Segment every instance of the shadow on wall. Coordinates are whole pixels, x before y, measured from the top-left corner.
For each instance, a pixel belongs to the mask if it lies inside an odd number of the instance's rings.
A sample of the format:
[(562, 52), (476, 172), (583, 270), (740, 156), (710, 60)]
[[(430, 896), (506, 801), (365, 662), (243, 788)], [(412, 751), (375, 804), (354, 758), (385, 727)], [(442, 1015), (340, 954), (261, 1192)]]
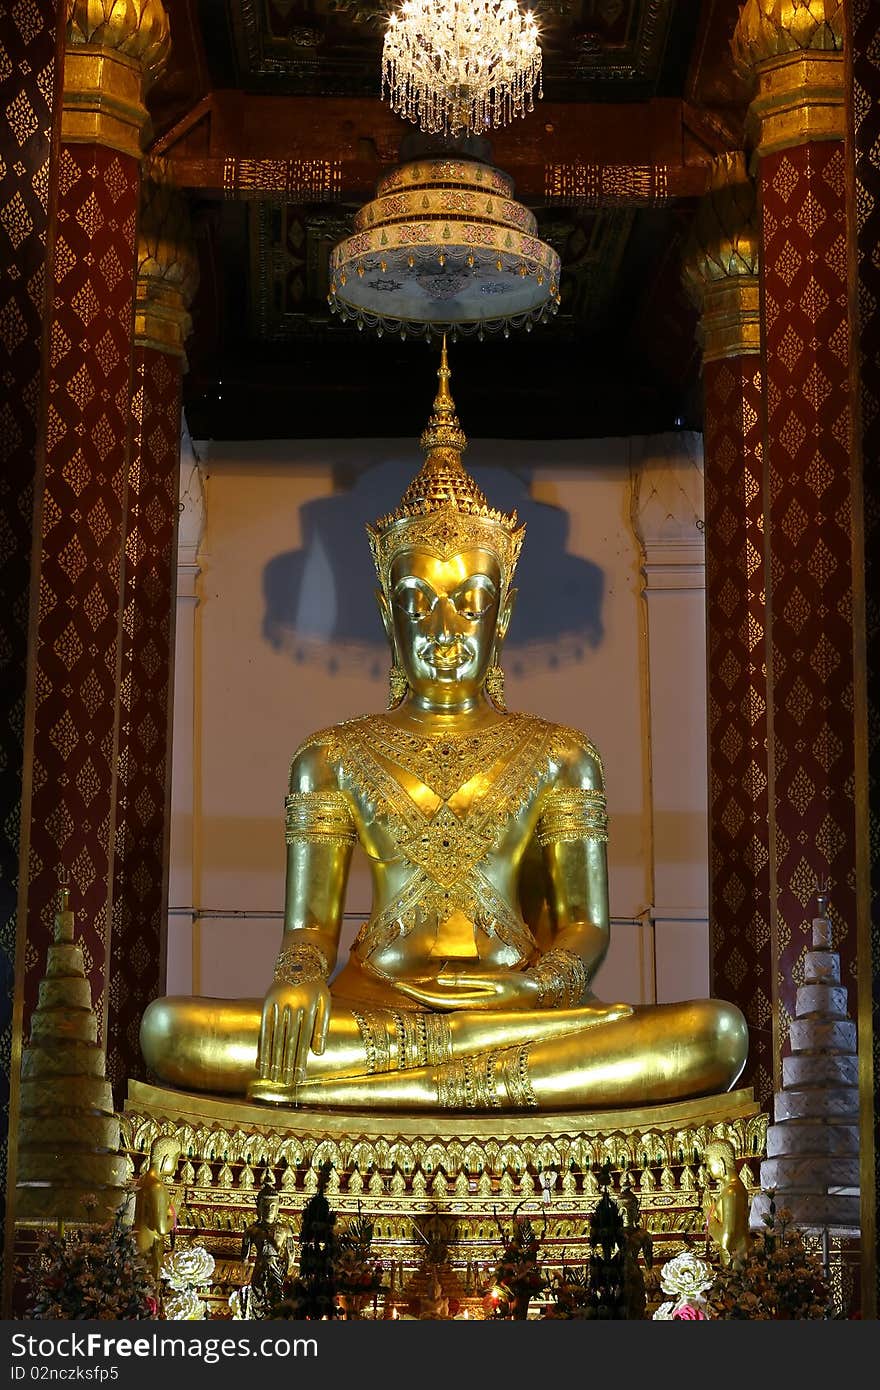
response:
[[(394, 460), (366, 470), (349, 489), (305, 503), (301, 511), (302, 548), (274, 556), (264, 568), (264, 638), (274, 649), (287, 652), (297, 664), (318, 663), (332, 673), (356, 669), (379, 681), (387, 676), (388, 653), (375, 596), (377, 584), (365, 531), (365, 523), (394, 510), (412, 477), (412, 465)], [(562, 509), (530, 498), (529, 477), (504, 468), (472, 466), (470, 472), (489, 495), (492, 505), (508, 512), (515, 508), (527, 531), (517, 573), (518, 596), (505, 648), (505, 666), (512, 674), (551, 669), (581, 661), (587, 649), (595, 649), (602, 641), (603, 570), (593, 562), (567, 553), (568, 514)]]

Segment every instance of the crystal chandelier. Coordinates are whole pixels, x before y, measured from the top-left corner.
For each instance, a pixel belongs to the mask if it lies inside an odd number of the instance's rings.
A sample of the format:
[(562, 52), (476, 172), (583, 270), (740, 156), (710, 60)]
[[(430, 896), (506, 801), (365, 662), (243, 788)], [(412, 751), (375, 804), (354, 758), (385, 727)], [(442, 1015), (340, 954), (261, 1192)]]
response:
[(542, 59), (535, 20), (530, 10), (521, 11), (516, 0), (408, 0), (390, 17), (384, 41), (382, 65), (382, 97), (388, 99), (393, 110), (428, 133), (479, 134), (492, 126), (499, 127), (533, 109), (534, 93), (542, 97), (541, 77)]

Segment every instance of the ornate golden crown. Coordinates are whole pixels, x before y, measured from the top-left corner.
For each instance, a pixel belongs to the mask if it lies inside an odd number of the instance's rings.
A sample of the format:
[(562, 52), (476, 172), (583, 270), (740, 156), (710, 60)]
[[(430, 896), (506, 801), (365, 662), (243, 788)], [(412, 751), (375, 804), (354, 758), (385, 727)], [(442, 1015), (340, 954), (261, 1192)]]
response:
[(504, 594), (510, 588), (526, 529), (518, 524), (516, 511), (507, 514), (490, 506), (484, 493), (465, 469), (460, 458), (468, 443), (459, 422), (449, 387), (450, 374), (444, 337), (438, 374), (439, 384), (432, 414), (419, 442), (428, 456), (395, 510), (366, 528), (377, 574), (386, 596), (390, 598), (389, 578), (392, 561), (402, 550), (415, 547), (426, 548), (443, 560), (475, 548), (490, 550), (500, 561)]

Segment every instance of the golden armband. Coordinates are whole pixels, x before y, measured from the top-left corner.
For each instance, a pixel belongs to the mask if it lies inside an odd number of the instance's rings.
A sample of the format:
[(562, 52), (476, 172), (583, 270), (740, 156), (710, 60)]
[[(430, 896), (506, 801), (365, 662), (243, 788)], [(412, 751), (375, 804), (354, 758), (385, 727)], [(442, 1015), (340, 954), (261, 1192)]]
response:
[(331, 966), (323, 951), (313, 941), (301, 941), (281, 948), (277, 959), (274, 974), (274, 983), (295, 985), (328, 979)]
[(587, 971), (584, 961), (574, 952), (562, 948), (550, 950), (527, 973), (539, 983), (538, 1006), (544, 1008), (573, 1007), (579, 1003), (587, 984)]
[(584, 788), (566, 788), (553, 791), (548, 798), (538, 823), (537, 838), (543, 847), (554, 843), (587, 840), (606, 842), (608, 822), (605, 793), (601, 790)]
[(339, 790), (298, 792), (288, 794), (285, 800), (286, 824), (286, 839), (288, 844), (299, 842), (314, 843), (340, 842), (353, 845), (357, 839), (357, 832), (351, 811), (344, 795)]

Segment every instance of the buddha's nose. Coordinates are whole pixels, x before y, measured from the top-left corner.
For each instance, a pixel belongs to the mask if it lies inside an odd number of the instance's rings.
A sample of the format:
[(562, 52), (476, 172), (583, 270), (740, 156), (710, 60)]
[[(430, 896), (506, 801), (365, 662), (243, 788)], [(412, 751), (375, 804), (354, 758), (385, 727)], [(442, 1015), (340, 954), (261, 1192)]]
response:
[(449, 598), (440, 597), (436, 602), (431, 617), (431, 634), (437, 644), (448, 644), (455, 640), (456, 636), (454, 627), (455, 609)]

